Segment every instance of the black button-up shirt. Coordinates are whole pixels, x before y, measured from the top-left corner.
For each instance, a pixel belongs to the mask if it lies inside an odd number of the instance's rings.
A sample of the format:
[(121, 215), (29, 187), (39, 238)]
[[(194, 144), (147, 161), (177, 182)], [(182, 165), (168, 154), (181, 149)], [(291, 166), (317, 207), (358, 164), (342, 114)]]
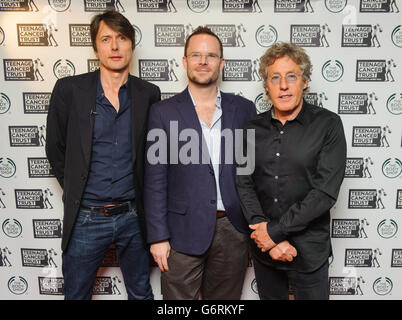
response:
[(255, 148), (255, 169), (252, 175), (237, 176), (237, 185), (245, 217), (251, 225), (266, 221), (268, 234), (276, 244), (287, 239), (297, 249), (298, 255), (291, 263), (273, 261), (268, 253), (263, 253), (252, 241), (252, 251), (255, 257), (262, 262), (282, 269), (309, 272), (319, 268), (331, 255), (330, 230), (330, 209), (336, 201), (344, 175), (346, 159), (346, 143), (341, 119), (338, 115), (325, 109), (316, 107), (304, 102), (301, 110), (297, 116), (283, 125), (280, 121), (273, 118), (271, 111), (263, 113), (248, 122), (245, 129), (255, 129), (255, 143), (248, 141), (247, 148)]
[(94, 124), (92, 144), (91, 162), (87, 184), (83, 196), (81, 204), (88, 206), (101, 206), (114, 203), (131, 200), (135, 198), (131, 142), (131, 100), (129, 88), (127, 82), (119, 89), (119, 101), (120, 105), (118, 113), (106, 97), (99, 77), (98, 81), (96, 99), (96, 112), (94, 116)]

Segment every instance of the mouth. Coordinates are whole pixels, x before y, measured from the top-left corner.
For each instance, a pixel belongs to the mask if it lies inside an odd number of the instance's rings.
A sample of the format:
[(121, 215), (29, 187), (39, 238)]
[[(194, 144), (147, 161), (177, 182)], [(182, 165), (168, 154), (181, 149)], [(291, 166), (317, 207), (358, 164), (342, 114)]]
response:
[(119, 61), (123, 58), (120, 56), (110, 56), (109, 59), (111, 59), (113, 61)]
[(292, 95), (290, 94), (283, 94), (285, 95), (281, 95), (280, 94), (279, 99), (287, 101), (288, 100), (292, 98)]

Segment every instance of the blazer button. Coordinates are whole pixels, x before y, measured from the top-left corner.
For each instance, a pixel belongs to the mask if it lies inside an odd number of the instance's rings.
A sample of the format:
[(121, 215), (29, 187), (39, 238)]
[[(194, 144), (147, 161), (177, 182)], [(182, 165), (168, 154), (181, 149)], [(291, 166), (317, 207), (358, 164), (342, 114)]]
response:
[(79, 200), (75, 200), (74, 203), (75, 205), (79, 205), (80, 203), (80, 201)]
[(86, 179), (86, 175), (81, 175), (81, 178), (84, 182)]
[(216, 204), (216, 200), (211, 200), (210, 203), (212, 204)]

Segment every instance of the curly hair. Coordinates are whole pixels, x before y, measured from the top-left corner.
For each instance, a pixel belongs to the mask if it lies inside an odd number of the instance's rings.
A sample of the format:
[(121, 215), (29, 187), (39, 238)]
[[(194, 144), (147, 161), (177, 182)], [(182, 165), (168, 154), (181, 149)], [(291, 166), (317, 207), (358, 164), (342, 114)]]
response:
[[(295, 62), (299, 66), (302, 71), (302, 75), (304, 80), (308, 82), (310, 78), (312, 71), (312, 65), (309, 57), (304, 49), (294, 44), (286, 42), (277, 42), (270, 47), (264, 54), (260, 59), (260, 64), (259, 73), (263, 80), (264, 89), (266, 87), (267, 77), (268, 77), (267, 73), (268, 67), (274, 63), (277, 59), (282, 57), (287, 56)], [(304, 91), (304, 94), (307, 94), (308, 90), (308, 86)]]

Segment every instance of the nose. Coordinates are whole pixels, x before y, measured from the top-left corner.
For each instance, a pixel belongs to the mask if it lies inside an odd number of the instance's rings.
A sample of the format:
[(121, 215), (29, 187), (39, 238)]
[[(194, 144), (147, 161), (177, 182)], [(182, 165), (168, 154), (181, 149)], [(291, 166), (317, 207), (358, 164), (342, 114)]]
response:
[(118, 43), (117, 39), (113, 38), (112, 37), (111, 45), (111, 49), (115, 51), (118, 50)]
[(207, 64), (208, 62), (208, 60), (207, 55), (201, 55), (201, 58), (199, 63), (203, 65)]
[(282, 90), (286, 90), (288, 88), (288, 84), (286, 78), (287, 77), (281, 77), (280, 79), (280, 83), (279, 83), (281, 91)]

